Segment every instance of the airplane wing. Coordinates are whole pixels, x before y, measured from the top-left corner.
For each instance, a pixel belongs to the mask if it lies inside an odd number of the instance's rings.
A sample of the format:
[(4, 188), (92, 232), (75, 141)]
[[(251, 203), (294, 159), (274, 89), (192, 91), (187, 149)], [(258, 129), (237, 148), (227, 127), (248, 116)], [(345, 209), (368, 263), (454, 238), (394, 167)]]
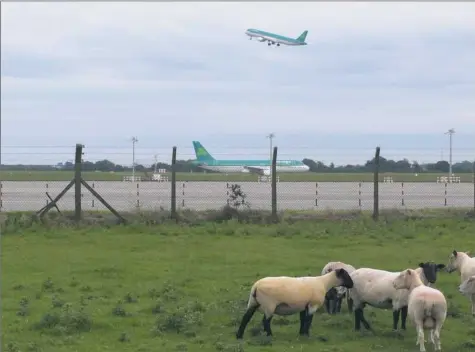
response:
[(243, 166), (250, 171), (250, 172), (259, 174), (260, 175), (270, 175), (270, 168), (263, 168), (248, 166)]

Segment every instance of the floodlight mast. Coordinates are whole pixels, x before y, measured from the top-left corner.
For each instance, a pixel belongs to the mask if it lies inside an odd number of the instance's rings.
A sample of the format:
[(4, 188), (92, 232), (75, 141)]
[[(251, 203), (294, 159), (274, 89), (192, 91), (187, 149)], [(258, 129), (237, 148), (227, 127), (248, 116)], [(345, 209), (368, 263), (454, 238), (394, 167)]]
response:
[(275, 132), (274, 134), (273, 132), (269, 134), (265, 137), (268, 138), (269, 138), (270, 144), (270, 166), (272, 166), (272, 162), (273, 156), (272, 148), (273, 144), (272, 145), (272, 140), (275, 136)]
[(133, 150), (132, 151), (132, 157), (133, 161), (132, 166), (132, 182), (135, 182), (135, 145), (138, 141), (137, 137), (133, 136), (135, 137), (132, 137)]
[[(452, 175), (452, 137), (455, 132), (454, 128), (452, 128), (443, 134), (448, 134), (449, 136), (449, 177), (453, 176)], [(450, 181), (450, 178), (449, 179)]]

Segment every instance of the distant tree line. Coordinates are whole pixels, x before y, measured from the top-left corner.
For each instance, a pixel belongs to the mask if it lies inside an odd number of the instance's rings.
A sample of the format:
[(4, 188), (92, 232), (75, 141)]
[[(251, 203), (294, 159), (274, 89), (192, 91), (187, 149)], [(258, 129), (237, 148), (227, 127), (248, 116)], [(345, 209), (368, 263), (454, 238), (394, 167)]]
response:
[[(411, 162), (407, 159), (398, 160), (398, 161), (380, 157), (380, 172), (410, 173), (432, 173), (441, 172), (445, 173), (449, 172), (449, 163), (446, 161), (439, 161), (432, 163), (420, 164), (416, 161)], [(374, 170), (374, 159), (366, 161), (364, 165), (342, 165), (336, 166), (333, 162), (328, 165), (320, 161), (305, 158), (301, 161), (308, 166), (311, 172), (326, 173), (337, 173), (370, 172)], [(131, 172), (133, 167), (116, 164), (111, 161), (105, 159), (95, 162), (83, 161), (82, 168), (85, 171), (124, 172)], [(48, 165), (1, 165), (0, 169), (13, 171), (18, 170), (45, 171), (61, 170), (70, 171), (74, 170), (74, 163), (68, 162), (61, 162), (54, 166)], [(177, 160), (176, 168), (177, 172), (203, 172), (203, 170), (191, 163), (191, 160)], [(469, 161), (464, 161), (452, 164), (452, 169), (454, 173), (471, 173), (473, 169), (473, 163)], [(154, 170), (155, 164), (147, 166), (138, 163), (134, 169), (138, 172), (150, 172)], [(157, 169), (171, 170), (171, 165), (166, 163), (159, 162), (156, 166)]]

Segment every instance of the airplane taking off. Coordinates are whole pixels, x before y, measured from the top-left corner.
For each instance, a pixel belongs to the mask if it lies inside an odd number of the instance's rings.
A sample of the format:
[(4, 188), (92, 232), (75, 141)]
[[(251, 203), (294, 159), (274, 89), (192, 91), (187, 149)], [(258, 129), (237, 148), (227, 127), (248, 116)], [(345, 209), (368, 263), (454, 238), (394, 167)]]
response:
[[(193, 141), (196, 158), (192, 163), (204, 169), (224, 173), (234, 173), (238, 172), (249, 173), (255, 173), (261, 175), (270, 175), (271, 171), (270, 160), (217, 160), (212, 157), (199, 141)], [(291, 173), (298, 172), (304, 172), (309, 171), (309, 167), (302, 162), (297, 160), (278, 160), (276, 166), (276, 172), (287, 172)]]
[(279, 46), (282, 44), (292, 46), (297, 46), (308, 45), (305, 41), (308, 31), (306, 30), (298, 37), (295, 39), (288, 37), (256, 29), (249, 29), (244, 33), (249, 36), (250, 41), (254, 36), (261, 42), (267, 41), (268, 46), (275, 45)]

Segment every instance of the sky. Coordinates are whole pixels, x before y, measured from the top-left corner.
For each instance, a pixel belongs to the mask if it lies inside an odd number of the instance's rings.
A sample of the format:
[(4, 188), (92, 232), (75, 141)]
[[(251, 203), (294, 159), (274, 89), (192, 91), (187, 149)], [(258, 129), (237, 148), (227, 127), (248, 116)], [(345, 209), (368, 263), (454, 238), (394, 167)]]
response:
[[(194, 158), (191, 140), (198, 140), (217, 158), (267, 158), (269, 154), (268, 132), (276, 133), (272, 144), (279, 147), (279, 158), (310, 158), (339, 164), (362, 163), (373, 157), (375, 146), (380, 145), (382, 156), (429, 162), (449, 157), (449, 139), (443, 132), (454, 127), (453, 160), (475, 160), (475, 3), (423, 2), (324, 2), (226, 3), (162, 3), (156, 2), (52, 3), (1, 3), (1, 127), (2, 163), (55, 164), (60, 161), (72, 160), (75, 143), (84, 143), (86, 160), (108, 159), (123, 164), (132, 164), (132, 135), (137, 137), (136, 162), (152, 164), (155, 153), (160, 161), (170, 161), (172, 146), (177, 146), (179, 159)], [(305, 30), (309, 31), (306, 47), (271, 46), (249, 39), (244, 33), (247, 28), (257, 28), (296, 38)]]

